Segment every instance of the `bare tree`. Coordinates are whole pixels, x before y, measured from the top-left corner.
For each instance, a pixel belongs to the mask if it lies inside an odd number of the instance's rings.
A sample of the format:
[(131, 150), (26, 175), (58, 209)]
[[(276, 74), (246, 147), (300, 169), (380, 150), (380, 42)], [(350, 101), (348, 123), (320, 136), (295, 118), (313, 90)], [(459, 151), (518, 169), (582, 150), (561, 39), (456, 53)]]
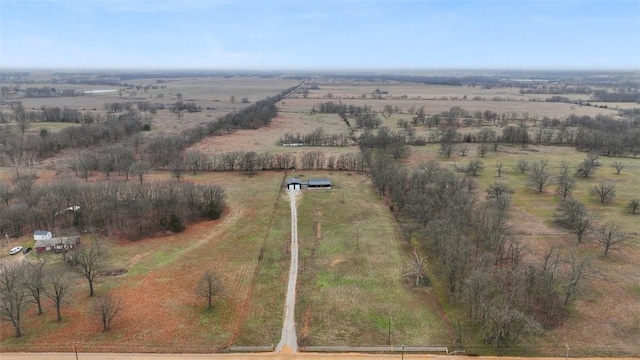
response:
[(516, 165), (516, 169), (522, 173), (520, 174), (525, 174), (526, 172), (529, 168), (529, 162), (525, 159), (519, 159)]
[(592, 175), (596, 168), (600, 166), (599, 158), (598, 154), (594, 152), (590, 152), (587, 157), (580, 165), (577, 170), (577, 175), (582, 177), (587, 178)]
[(103, 275), (105, 268), (105, 263), (104, 265), (107, 250), (106, 246), (100, 238), (96, 238), (92, 243), (88, 245), (84, 244), (75, 250), (73, 256), (73, 260), (74, 264), (73, 268), (74, 272), (88, 281), (89, 287), (89, 295), (90, 297), (94, 296), (94, 282), (98, 277)]
[(207, 160), (206, 155), (199, 151), (188, 151), (185, 155), (185, 160), (188, 166), (192, 171), (194, 176), (199, 171), (203, 169)]
[(619, 250), (620, 246), (626, 241), (628, 237), (627, 233), (623, 231), (620, 224), (612, 222), (607, 222), (599, 227), (595, 230), (596, 236), (596, 242), (604, 248), (604, 256), (607, 257), (610, 250)]
[(502, 177), (501, 176), (503, 165), (503, 163), (501, 159), (497, 160), (495, 165), (498, 175), (498, 177)]
[(541, 160), (532, 164), (531, 171), (529, 175), (529, 179), (528, 184), (534, 188), (539, 192), (543, 192), (545, 188), (551, 184), (552, 175), (546, 170), (548, 163), (546, 160)]
[(12, 193), (8, 183), (6, 183), (2, 182), (1, 184), (0, 182), (0, 200), (6, 206), (8, 206), (14, 194)]
[(623, 163), (620, 161), (615, 161), (611, 166), (616, 169), (616, 174), (618, 174), (619, 175), (624, 167)]
[(633, 199), (631, 200), (630, 200), (627, 206), (628, 210), (633, 214), (637, 214), (640, 207), (640, 199)]
[(602, 182), (590, 189), (589, 193), (592, 195), (597, 197), (602, 204), (607, 203), (613, 201), (616, 193), (616, 186), (613, 184)]
[(200, 297), (204, 298), (207, 304), (207, 309), (211, 309), (213, 307), (212, 302), (213, 298), (221, 292), (223, 288), (222, 282), (219, 279), (211, 270), (207, 270), (202, 276), (196, 288), (196, 294)]
[(576, 182), (571, 176), (562, 174), (555, 180), (556, 188), (556, 194), (566, 200), (566, 198), (571, 196), (576, 187)]
[(443, 141), (442, 143), (441, 141), (440, 153), (448, 158), (450, 158), (456, 147), (456, 146), (453, 142), (449, 141)]
[(23, 265), (19, 263), (7, 264), (0, 266), (0, 315), (2, 320), (10, 322), (14, 329), (15, 338), (22, 337), (21, 319), (22, 313), (27, 303), (27, 289), (23, 286), (25, 273)]
[(484, 169), (484, 165), (482, 161), (478, 159), (474, 159), (469, 162), (469, 163), (466, 169), (467, 173), (473, 175), (471, 176), (476, 176), (480, 174)]
[(66, 297), (68, 296), (69, 284), (68, 276), (64, 268), (56, 267), (57, 268), (50, 269), (46, 277), (46, 281), (45, 292), (46, 296), (52, 300), (55, 308), (56, 307), (57, 321), (62, 321), (61, 312), (61, 307), (64, 302)]
[(103, 326), (103, 332), (108, 332), (111, 328), (111, 324), (113, 320), (122, 309), (122, 304), (121, 299), (115, 298), (109, 294), (98, 297), (96, 300), (93, 307), (93, 310), (96, 315), (99, 315)]
[(179, 182), (187, 168), (187, 167), (185, 163), (182, 159), (176, 159), (169, 164), (169, 169), (171, 173), (172, 177), (173, 177)]
[(566, 261), (569, 268), (568, 278), (562, 286), (565, 295), (564, 302), (564, 306), (567, 306), (581, 288), (582, 283), (582, 279), (587, 276), (592, 272), (590, 259), (586, 257), (579, 258), (575, 250), (572, 250), (567, 260)]
[(253, 151), (248, 151), (250, 152), (245, 153), (240, 160), (240, 167), (241, 167), (243, 171), (253, 172), (256, 168), (258, 164), (258, 157), (257, 153)]
[(500, 182), (495, 182), (486, 188), (487, 197), (492, 199), (495, 198), (500, 198), (505, 196), (509, 196), (509, 197), (515, 193), (515, 190), (511, 186), (506, 183)]
[(415, 286), (420, 286), (421, 282), (424, 283), (425, 263), (426, 257), (421, 257), (418, 253), (416, 248), (414, 248), (412, 253), (413, 257), (411, 261), (408, 264), (409, 271), (403, 276), (408, 276), (415, 277)]
[(458, 152), (460, 156), (466, 156), (469, 150), (469, 149), (468, 145), (464, 144), (462, 144), (462, 145), (458, 147)]
[(47, 258), (41, 256), (36, 258), (36, 260), (27, 262), (25, 285), (38, 309), (38, 315), (43, 314), (42, 307), (42, 295), (44, 295), (45, 289), (44, 279), (45, 281)]
[(573, 198), (569, 198), (561, 202), (557, 210), (558, 212), (555, 217), (556, 221), (560, 224), (568, 228), (576, 234), (577, 236), (578, 243), (582, 242), (583, 237), (591, 232), (592, 232), (594, 224), (596, 219), (595, 214), (587, 210), (586, 206), (581, 202)]
[(484, 157), (489, 150), (489, 148), (488, 144), (484, 143), (481, 144), (477, 146), (477, 153), (481, 156), (479, 157)]
[(148, 163), (144, 161), (138, 161), (130, 165), (130, 171), (131, 175), (138, 177), (140, 183), (142, 184), (144, 177), (148, 172), (150, 167)]

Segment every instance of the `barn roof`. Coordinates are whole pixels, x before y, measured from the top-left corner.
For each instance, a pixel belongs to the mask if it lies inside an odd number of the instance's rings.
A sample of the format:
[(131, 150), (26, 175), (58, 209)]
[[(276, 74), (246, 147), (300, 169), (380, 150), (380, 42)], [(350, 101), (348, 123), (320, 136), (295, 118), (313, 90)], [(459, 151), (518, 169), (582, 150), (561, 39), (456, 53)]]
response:
[(311, 186), (329, 186), (331, 185), (331, 181), (329, 179), (323, 178), (319, 178), (315, 179), (310, 179), (308, 182), (310, 187)]
[(289, 178), (285, 181), (287, 181), (287, 184), (301, 184), (306, 182), (304, 180), (294, 177), (293, 178)]

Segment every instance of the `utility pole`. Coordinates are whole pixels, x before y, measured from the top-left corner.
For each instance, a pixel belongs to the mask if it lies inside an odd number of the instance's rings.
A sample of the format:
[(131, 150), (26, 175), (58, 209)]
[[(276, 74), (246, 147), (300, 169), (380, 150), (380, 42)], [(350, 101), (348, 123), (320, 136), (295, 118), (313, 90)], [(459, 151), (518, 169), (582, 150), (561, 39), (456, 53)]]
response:
[(79, 341), (78, 341), (74, 343), (74, 347), (76, 360), (78, 360), (78, 355), (77, 346), (79, 343)]
[(391, 314), (389, 310), (388, 317), (388, 345), (391, 345)]

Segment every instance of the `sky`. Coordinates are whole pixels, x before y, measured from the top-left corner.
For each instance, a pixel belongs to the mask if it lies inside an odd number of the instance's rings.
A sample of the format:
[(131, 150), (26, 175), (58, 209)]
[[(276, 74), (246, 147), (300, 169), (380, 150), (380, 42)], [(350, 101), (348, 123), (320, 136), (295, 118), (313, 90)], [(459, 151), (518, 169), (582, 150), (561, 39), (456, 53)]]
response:
[(0, 0), (0, 69), (29, 68), (65, 69), (197, 69), (220, 70), (327, 70), (424, 69), (530, 69), (553, 70), (640, 70), (640, 0), (393, 0)]

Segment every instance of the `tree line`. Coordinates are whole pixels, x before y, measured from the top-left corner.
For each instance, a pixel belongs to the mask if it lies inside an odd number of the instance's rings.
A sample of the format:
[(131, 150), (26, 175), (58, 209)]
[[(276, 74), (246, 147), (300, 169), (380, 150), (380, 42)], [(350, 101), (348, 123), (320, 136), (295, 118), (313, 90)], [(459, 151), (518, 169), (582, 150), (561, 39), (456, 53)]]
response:
[(326, 133), (324, 129), (321, 127), (316, 129), (312, 132), (307, 134), (302, 134), (298, 133), (294, 134), (290, 133), (286, 133), (280, 138), (279, 143), (282, 145), (297, 145), (299, 144), (307, 146), (348, 146), (351, 140), (351, 136), (342, 132), (338, 134), (334, 134)]

